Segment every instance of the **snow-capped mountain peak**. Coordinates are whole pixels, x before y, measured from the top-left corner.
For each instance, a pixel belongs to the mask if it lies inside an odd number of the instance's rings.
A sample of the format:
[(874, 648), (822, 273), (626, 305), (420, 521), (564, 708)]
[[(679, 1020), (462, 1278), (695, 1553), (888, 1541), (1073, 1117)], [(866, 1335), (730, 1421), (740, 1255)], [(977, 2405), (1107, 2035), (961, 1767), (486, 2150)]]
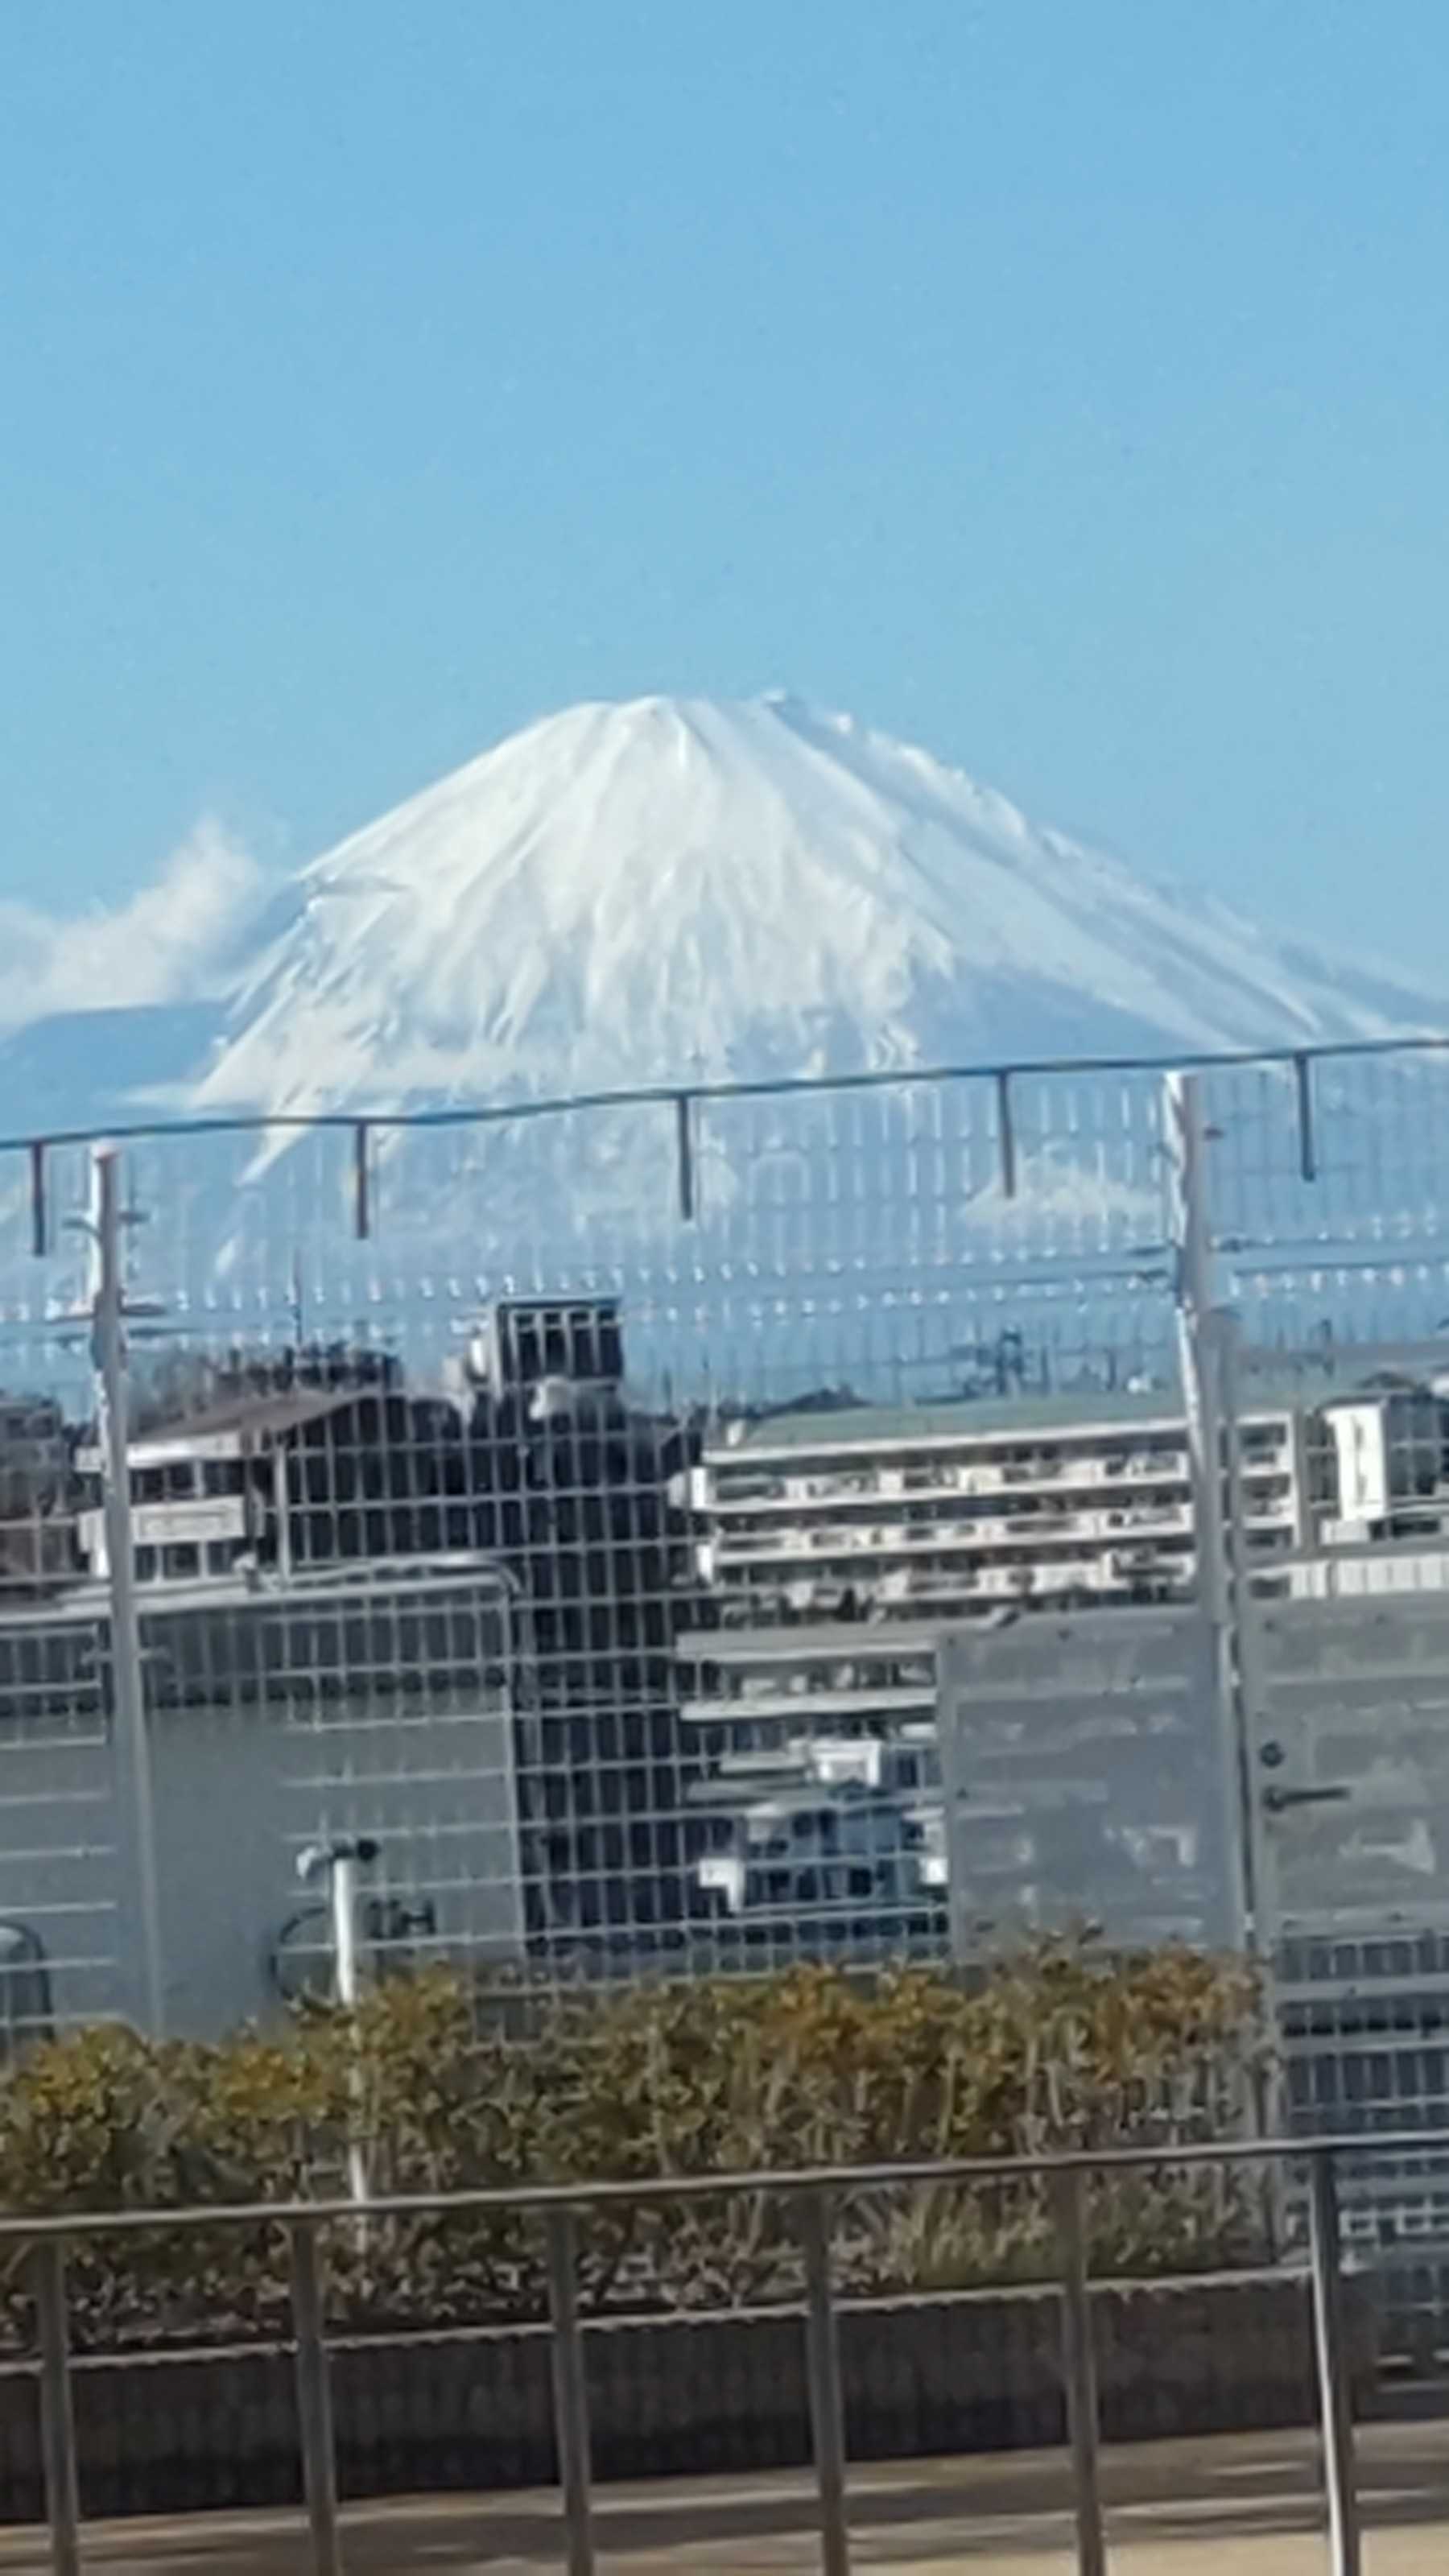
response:
[(1033, 827), (1011, 803), (923, 752), (782, 693), (740, 703), (665, 697), (579, 705), (530, 726), (317, 859), (296, 882), (297, 904), (240, 988), (223, 1042), (197, 1088), (196, 1104), (277, 1110), (513, 1096), (1076, 1053), (1229, 1049), (1386, 1034), (1439, 1019), (1437, 1007), (1392, 983), (1285, 949), (1220, 906), (1169, 892), (1062, 834)]

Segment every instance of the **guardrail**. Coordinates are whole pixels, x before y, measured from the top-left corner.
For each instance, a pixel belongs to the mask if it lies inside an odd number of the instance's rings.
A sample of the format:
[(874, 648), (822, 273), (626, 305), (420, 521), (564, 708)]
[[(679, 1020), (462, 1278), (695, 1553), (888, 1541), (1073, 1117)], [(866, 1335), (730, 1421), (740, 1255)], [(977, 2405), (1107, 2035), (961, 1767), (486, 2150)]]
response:
[(599, 1112), (660, 1111), (672, 1121), (679, 1216), (688, 1224), (696, 1214), (697, 1113), (735, 1105), (979, 1085), (988, 1093), (1001, 1188), (1007, 1200), (1017, 1197), (1021, 1085), (1193, 1072), (1221, 1076), (1252, 1071), (1284, 1077), (1290, 1088), (1296, 1176), (1307, 1183), (1320, 1179), (1322, 1162), (1317, 1076), (1322, 1069), (1411, 1062), (1449, 1056), (1449, 1032), (1426, 1032), (1408, 1036), (1232, 1050), (1200, 1050), (879, 1068), (808, 1075), (642, 1085), (409, 1110), (373, 1106), (260, 1113), (241, 1110), (186, 1118), (128, 1117), (96, 1129), (67, 1125), (0, 1136), (0, 1162), (25, 1157), (33, 1251), (44, 1253), (52, 1233), (49, 1159), (55, 1149), (88, 1145), (102, 1134), (115, 1143), (336, 1133), (350, 1143), (353, 1232), (364, 1242), (375, 1230), (374, 1149), (380, 1139), (410, 1131), (479, 1130)]
[(391, 2217), (518, 2212), (538, 2217), (547, 2241), (554, 2423), (569, 2576), (592, 2576), (596, 2565), (588, 2403), (578, 2285), (578, 2224), (581, 2212), (767, 2194), (790, 2204), (805, 2269), (804, 2343), (822, 2576), (850, 2576), (845, 2424), (831, 2263), (831, 2211), (838, 2198), (858, 2191), (1033, 2181), (1047, 2187), (1054, 2212), (1066, 2418), (1072, 2463), (1078, 2576), (1105, 2576), (1107, 2562), (1099, 2468), (1099, 2423), (1087, 2227), (1089, 2179), (1152, 2169), (1267, 2163), (1304, 2179), (1316, 2381), (1332, 2576), (1361, 2576), (1361, 2552), (1340, 2222), (1340, 2167), (1350, 2158), (1358, 2167), (1380, 2155), (1449, 2154), (1449, 2129), (1379, 2138), (1248, 2139), (1055, 2155), (753, 2171), (634, 2181), (375, 2196), (364, 2210), (352, 2199), (0, 2218), (0, 2246), (28, 2250), (38, 2324), (42, 2445), (51, 2564), (56, 2576), (78, 2576), (83, 2564), (66, 2279), (67, 2245), (101, 2235), (274, 2226), (287, 2232), (291, 2262), (291, 2311), (302, 2478), (315, 2576), (343, 2576), (321, 2234), (329, 2225), (366, 2226)]

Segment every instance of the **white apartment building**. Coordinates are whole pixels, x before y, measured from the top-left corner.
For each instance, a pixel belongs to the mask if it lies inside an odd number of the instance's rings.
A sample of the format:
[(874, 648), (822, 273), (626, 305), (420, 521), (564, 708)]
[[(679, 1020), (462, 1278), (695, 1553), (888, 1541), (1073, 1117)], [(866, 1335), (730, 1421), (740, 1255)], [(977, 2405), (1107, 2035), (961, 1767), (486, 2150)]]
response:
[[(893, 1901), (906, 1862), (925, 1901), (944, 1881), (934, 1734), (937, 1638), (942, 1625), (1110, 1605), (1168, 1604), (1189, 1594), (1195, 1575), (1194, 1507), (1184, 1415), (1161, 1393), (806, 1414), (731, 1425), (692, 1472), (698, 1567), (705, 1587), (701, 1624), (681, 1645), (683, 1715), (698, 1731), (713, 1838), (703, 1880), (734, 1911), (782, 1899), (793, 1855), (802, 1892), (820, 1888), (819, 1853), (845, 1841), (831, 1809), (870, 1797), (872, 1850), (891, 1844), (881, 1814), (895, 1800), (900, 1824), (878, 1890)], [(1238, 1425), (1244, 1526), (1255, 1594), (1296, 1601), (1449, 1592), (1449, 1404), (1439, 1388), (1388, 1379), (1336, 1389), (1319, 1380), (1254, 1400)], [(849, 1772), (866, 1744), (877, 1750), (870, 1782)], [(858, 1856), (848, 1883), (860, 1898), (866, 1881)]]
[[(701, 1527), (697, 1564), (727, 1627), (810, 1619), (957, 1619), (1008, 1606), (1172, 1598), (1191, 1584), (1194, 1559), (1192, 1483), (1184, 1418), (1163, 1395), (1090, 1397), (787, 1417), (732, 1426), (693, 1472), (692, 1502)], [(1256, 1557), (1291, 1549), (1305, 1536), (1297, 1409), (1258, 1407), (1242, 1420), (1240, 1440), (1249, 1542)]]
[[(934, 1732), (937, 1638), (941, 1625), (1041, 1609), (1172, 1601), (1188, 1592), (1194, 1576), (1194, 1511), (1185, 1419), (1166, 1396), (1094, 1396), (807, 1414), (730, 1425), (691, 1473), (698, 1564), (712, 1621), (681, 1641), (681, 1715), (699, 1731), (705, 1771), (697, 1799), (711, 1817), (699, 1882), (728, 1913), (776, 1912), (782, 1925), (821, 1907), (861, 1939), (880, 1910), (897, 1920), (911, 1890), (923, 1938), (932, 1937), (945, 1879)], [(1239, 1425), (1248, 1546), (1265, 1573), (1307, 1541), (1299, 1411), (1291, 1403), (1256, 1406)]]

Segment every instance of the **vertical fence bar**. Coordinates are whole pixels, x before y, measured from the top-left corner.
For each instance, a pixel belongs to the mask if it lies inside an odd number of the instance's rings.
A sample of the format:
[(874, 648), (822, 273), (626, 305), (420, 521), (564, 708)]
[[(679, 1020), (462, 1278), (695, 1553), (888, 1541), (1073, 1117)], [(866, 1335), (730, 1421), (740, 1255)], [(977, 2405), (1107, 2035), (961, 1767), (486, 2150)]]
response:
[(1310, 2156), (1310, 2237), (1314, 2328), (1332, 2576), (1361, 2576), (1361, 2539), (1356, 2482), (1352, 2402), (1343, 2301), (1340, 2216), (1336, 2166), (1332, 2150), (1315, 2150)]
[(354, 1230), (357, 1240), (366, 1240), (371, 1236), (372, 1220), (370, 1178), (370, 1133), (367, 1121), (359, 1120), (354, 1129)]
[(1099, 2441), (1095, 2355), (1088, 2281), (1084, 2174), (1070, 2169), (1053, 2178), (1062, 2284), (1062, 2342), (1068, 2437), (1072, 2460), (1079, 2576), (1105, 2576), (1107, 2567), (1099, 2477)]
[(568, 2576), (594, 2576), (595, 2563), (592, 2523), (590, 2442), (586, 2380), (578, 2307), (577, 2221), (571, 2208), (548, 2210), (546, 2224), (555, 2424), (564, 2517)]
[(829, 2204), (825, 2194), (816, 2191), (800, 2198), (797, 2223), (804, 2259), (806, 2286), (806, 2359), (813, 2453), (819, 2502), (822, 2576), (850, 2576), (850, 2555), (846, 2497), (844, 2415), (837, 2333), (831, 2282)]
[(29, 1151), (32, 1255), (42, 1259), (46, 1255), (48, 1236), (47, 1207), (47, 1147), (45, 1139), (32, 1139)]
[(1003, 1197), (1013, 1200), (1017, 1194), (1017, 1155), (1009, 1071), (1001, 1070), (995, 1076), (998, 1139)]
[(692, 1222), (696, 1214), (692, 1098), (687, 1092), (676, 1095), (676, 1134), (679, 1208), (681, 1220), (686, 1223)]
[(1312, 1060), (1308, 1054), (1299, 1052), (1294, 1058), (1300, 1154), (1300, 1176), (1306, 1182), (1313, 1182), (1317, 1176), (1317, 1160), (1312, 1073)]
[(65, 2247), (60, 2239), (48, 2239), (35, 2247), (32, 2258), (40, 2356), (40, 2422), (46, 2509), (53, 2576), (80, 2576), (81, 2566), (77, 2460), (71, 2383)]
[(311, 2220), (289, 2223), (293, 2325), (296, 2349), (296, 2386), (304, 2484), (315, 2576), (342, 2576), (334, 2433), (317, 2224)]

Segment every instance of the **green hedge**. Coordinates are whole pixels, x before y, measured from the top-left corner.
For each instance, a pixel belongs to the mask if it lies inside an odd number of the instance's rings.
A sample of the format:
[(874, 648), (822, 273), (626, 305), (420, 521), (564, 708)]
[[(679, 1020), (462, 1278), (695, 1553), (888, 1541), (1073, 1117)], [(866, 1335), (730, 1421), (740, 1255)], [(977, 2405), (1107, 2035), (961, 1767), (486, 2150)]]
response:
[[(10, 2211), (109, 2210), (341, 2193), (349, 2142), (362, 2141), (378, 2192), (955, 2156), (989, 2156), (1141, 2141), (1172, 2145), (1240, 2129), (1255, 2065), (1256, 1999), (1245, 1968), (1173, 1948), (1119, 1963), (1047, 1944), (964, 1989), (945, 1975), (907, 1968), (862, 1984), (829, 1970), (651, 1986), (550, 2007), (523, 2039), (503, 2032), (485, 1994), (442, 1972), (386, 1985), (349, 2017), (307, 2011), (280, 2036), (246, 2032), (220, 2046), (149, 2044), (122, 2028), (96, 2028), (37, 2049), (0, 2089), (0, 2198)], [(112, 2238), (72, 2258), (78, 2337), (86, 2344), (274, 2330), (285, 2313), (285, 2257), (275, 2229)], [(537, 2225), (525, 2218), (371, 2220), (333, 2231), (332, 2294), (337, 2320), (360, 2326), (451, 2323), (540, 2313), (543, 2296)], [(589, 2220), (584, 2232), (585, 2293), (594, 2302), (682, 2306), (770, 2299), (798, 2286), (788, 2213), (762, 2195)], [(1050, 2215), (1033, 2187), (849, 2195), (836, 2235), (842, 2286), (855, 2291), (941, 2287), (1042, 2273), (1052, 2262)], [(1094, 2251), (1114, 2269), (1183, 2268), (1246, 2258), (1258, 2248), (1257, 2197), (1245, 2179), (1171, 2168), (1094, 2193)], [(24, 2332), (23, 2274), (11, 2269), (11, 2321)]]

